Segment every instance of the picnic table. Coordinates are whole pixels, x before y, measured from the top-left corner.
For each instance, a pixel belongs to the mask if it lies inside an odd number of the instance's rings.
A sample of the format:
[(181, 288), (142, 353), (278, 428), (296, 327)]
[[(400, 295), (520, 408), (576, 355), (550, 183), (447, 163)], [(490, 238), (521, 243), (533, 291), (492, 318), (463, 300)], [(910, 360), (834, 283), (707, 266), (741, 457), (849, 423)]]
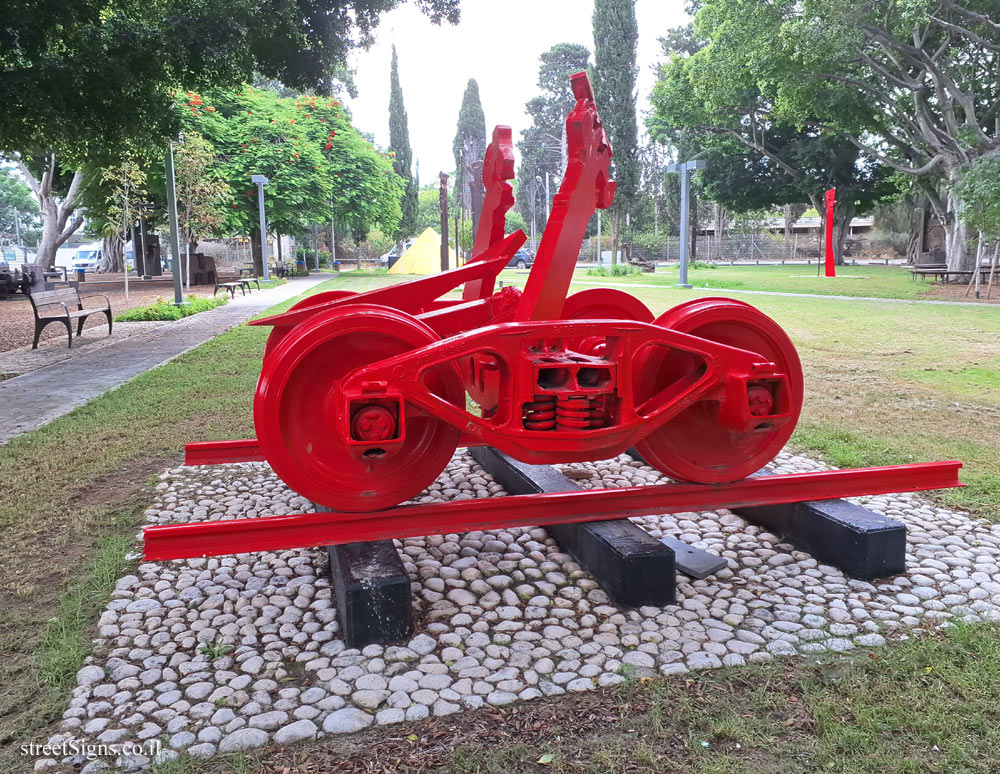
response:
[[(911, 280), (915, 281), (918, 276), (923, 280), (928, 276), (936, 277), (947, 282), (949, 277), (956, 277), (971, 278), (976, 269), (968, 270), (949, 270), (946, 264), (925, 264), (909, 269)], [(980, 274), (980, 282), (989, 275), (991, 268), (991, 264), (987, 263), (979, 266), (978, 270)]]

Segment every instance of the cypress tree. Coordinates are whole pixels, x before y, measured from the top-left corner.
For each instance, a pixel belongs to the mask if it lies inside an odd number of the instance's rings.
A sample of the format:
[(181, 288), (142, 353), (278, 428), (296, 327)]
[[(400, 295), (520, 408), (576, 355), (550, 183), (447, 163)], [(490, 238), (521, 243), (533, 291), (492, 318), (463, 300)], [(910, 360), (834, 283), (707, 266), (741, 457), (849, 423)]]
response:
[[(463, 165), (463, 150), (468, 147), (476, 149), (480, 157), (477, 161), (481, 162), (486, 146), (486, 133), (485, 118), (480, 99), (478, 85), (475, 79), (469, 79), (463, 98), (458, 118), (456, 134), (453, 143), (453, 150), (456, 166), (455, 189), (455, 197), (462, 209), (463, 214), (469, 211), (473, 224), (473, 232), (478, 221), (478, 213), (473, 212), (475, 202), (482, 202), (484, 191), (481, 180), (469, 180)], [(467, 159), (468, 164), (474, 165), (478, 159)], [(471, 190), (478, 185), (478, 191)]]
[(398, 72), (398, 59), (396, 50), (393, 44), (391, 63), (389, 115), (390, 143), (390, 151), (394, 153), (393, 165), (394, 171), (407, 183), (401, 204), (402, 210), (402, 218), (395, 237), (400, 240), (414, 235), (416, 227), (418, 203), (417, 190), (411, 172), (412, 152), (409, 139), (407, 115), (405, 110)]
[(612, 174), (617, 183), (617, 190), (611, 214), (612, 257), (616, 259), (622, 218), (634, 210), (639, 173), (636, 103), (636, 83), (637, 73), (636, 56), (638, 35), (634, 0), (594, 0), (593, 31), (595, 43), (593, 81), (596, 103), (613, 149)]

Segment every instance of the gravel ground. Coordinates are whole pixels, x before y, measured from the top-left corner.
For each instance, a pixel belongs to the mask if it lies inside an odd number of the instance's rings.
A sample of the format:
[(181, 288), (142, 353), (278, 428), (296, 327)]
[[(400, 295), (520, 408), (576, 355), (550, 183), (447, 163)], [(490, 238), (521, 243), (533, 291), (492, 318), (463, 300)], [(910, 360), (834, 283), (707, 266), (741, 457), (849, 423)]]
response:
[[(0, 300), (0, 353), (23, 347), (31, 347), (34, 333), (34, 319), (29, 299), (18, 294)], [(125, 301), (124, 290), (86, 289), (87, 282), (80, 285), (81, 296), (102, 294), (107, 295), (114, 315), (130, 308), (151, 304), (160, 299), (174, 299), (171, 287), (161, 286), (145, 289), (135, 281), (130, 283), (129, 302)], [(66, 328), (57, 322), (47, 326), (42, 334), (41, 341), (56, 339), (66, 346)], [(83, 337), (99, 335), (99, 331), (90, 332), (90, 328), (102, 329), (107, 334), (107, 322), (104, 314), (96, 314), (86, 320)], [(190, 294), (201, 296), (211, 295), (211, 287), (193, 287)], [(104, 299), (97, 299), (102, 305)]]
[[(397, 540), (411, 578), (418, 633), (406, 644), (349, 649), (340, 637), (324, 551), (310, 549), (137, 565), (135, 573), (121, 578), (100, 620), (94, 655), (81, 670), (55, 743), (76, 739), (107, 743), (160, 739), (162, 761), (180, 753), (201, 756), (352, 732), (365, 728), (615, 685), (630, 676), (671, 675), (787, 656), (878, 647), (949, 619), (1000, 620), (1000, 528), (907, 494), (859, 499), (871, 509), (906, 522), (908, 532), (907, 574), (877, 584), (853, 580), (728, 511), (644, 517), (634, 520), (654, 536), (672, 535), (728, 560), (728, 568), (703, 581), (678, 576), (676, 606), (620, 609), (540, 527)], [(262, 463), (165, 471), (146, 521), (153, 523), (242, 518), (309, 511), (308, 503), (291, 492)], [(421, 499), (451, 500), (504, 495), (503, 490), (462, 450)], [(642, 485), (662, 482), (661, 474), (625, 455), (614, 460), (564, 466), (583, 487)], [(822, 468), (807, 458), (782, 453), (773, 468), (780, 473)], [(149, 757), (134, 753), (112, 761), (117, 768), (136, 769), (148, 765)], [(107, 764), (75, 756), (62, 761), (91, 774)], [(40, 760), (36, 768), (59, 765), (56, 760)]]

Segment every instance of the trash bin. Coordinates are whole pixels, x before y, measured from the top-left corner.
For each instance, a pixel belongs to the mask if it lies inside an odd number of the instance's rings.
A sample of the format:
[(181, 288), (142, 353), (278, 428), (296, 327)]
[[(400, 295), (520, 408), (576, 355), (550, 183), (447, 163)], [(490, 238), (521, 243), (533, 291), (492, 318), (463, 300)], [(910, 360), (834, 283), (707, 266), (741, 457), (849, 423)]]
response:
[(296, 260), (296, 269), (298, 272), (302, 272), (306, 270), (305, 260)]
[(75, 270), (76, 274), (76, 278), (78, 282), (85, 282), (85, 269), (81, 268), (78, 268)]
[(334, 261), (332, 264), (333, 269), (336, 273), (340, 271), (340, 261)]

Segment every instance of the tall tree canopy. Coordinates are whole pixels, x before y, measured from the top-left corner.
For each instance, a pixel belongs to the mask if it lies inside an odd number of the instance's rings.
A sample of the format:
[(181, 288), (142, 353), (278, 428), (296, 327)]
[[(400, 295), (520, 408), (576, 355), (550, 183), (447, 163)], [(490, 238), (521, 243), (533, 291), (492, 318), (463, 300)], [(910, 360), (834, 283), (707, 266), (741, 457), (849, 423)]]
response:
[(595, 100), (613, 149), (612, 176), (618, 184), (612, 209), (611, 228), (612, 257), (617, 255), (621, 223), (634, 208), (640, 175), (639, 168), (636, 105), (637, 52), (638, 32), (635, 10), (635, 0), (595, 0), (593, 14), (594, 55), (595, 63), (593, 68)]
[(697, 35), (709, 44), (693, 57), (691, 76), (705, 107), (717, 116), (742, 110), (761, 131), (769, 121), (832, 132), (871, 158), (915, 180), (946, 227), (948, 262), (955, 270), (968, 264), (965, 234), (955, 187), (964, 165), (1000, 147), (1000, 24), (996, 0), (915, 0), (871, 3), (866, 0), (702, 0), (696, 19)]
[[(7, 0), (0, 29), (0, 150), (77, 149), (91, 140), (112, 146), (127, 137), (155, 138), (173, 135), (177, 127), (169, 93), (175, 88), (234, 87), (260, 73), (295, 88), (325, 93), (331, 88), (331, 77), (344, 64), (349, 47), (367, 44), (381, 14), (397, 6), (401, 0), (292, 0), (280, 3), (260, 3), (237, 0), (167, 0), (145, 3), (127, 3), (116, 0)], [(419, 7), (435, 21), (458, 21), (458, 0), (418, 0)]]
[[(838, 263), (842, 261), (842, 248), (852, 217), (871, 208), (880, 199), (897, 191), (885, 167), (874, 159), (861, 156), (859, 150), (843, 136), (811, 126), (795, 126), (777, 116), (743, 67), (735, 68), (728, 53), (717, 43), (698, 39), (691, 28), (681, 28), (662, 41), (668, 59), (652, 92), (653, 111), (647, 122), (652, 138), (675, 145), (682, 161), (696, 157), (707, 161), (707, 168), (700, 174), (701, 192), (731, 211), (743, 212), (808, 201), (824, 215), (823, 192), (830, 187), (837, 187), (834, 251)], [(739, 98), (720, 106), (715, 100), (719, 89), (729, 88), (733, 78), (743, 78), (745, 82)]]
[[(518, 208), (526, 221), (531, 218), (531, 194), (535, 195), (536, 206), (544, 216), (544, 187), (529, 185), (538, 176), (544, 180), (546, 171), (553, 178), (560, 178), (565, 169), (565, 121), (575, 102), (569, 79), (570, 75), (587, 69), (590, 53), (585, 46), (560, 42), (539, 56), (539, 71), (537, 83), (540, 93), (526, 103), (525, 109), (533, 123), (524, 131), (518, 145), (521, 161), (517, 176), (518, 186), (516, 193)], [(557, 186), (550, 186), (550, 193), (554, 196)]]
[(396, 232), (397, 239), (404, 239), (415, 234), (418, 206), (417, 187), (412, 174), (412, 152), (409, 138), (407, 114), (404, 105), (398, 70), (398, 59), (396, 49), (393, 44), (391, 62), (389, 111), (390, 151), (393, 155), (393, 167), (396, 173), (405, 183), (401, 204), (402, 217)]

